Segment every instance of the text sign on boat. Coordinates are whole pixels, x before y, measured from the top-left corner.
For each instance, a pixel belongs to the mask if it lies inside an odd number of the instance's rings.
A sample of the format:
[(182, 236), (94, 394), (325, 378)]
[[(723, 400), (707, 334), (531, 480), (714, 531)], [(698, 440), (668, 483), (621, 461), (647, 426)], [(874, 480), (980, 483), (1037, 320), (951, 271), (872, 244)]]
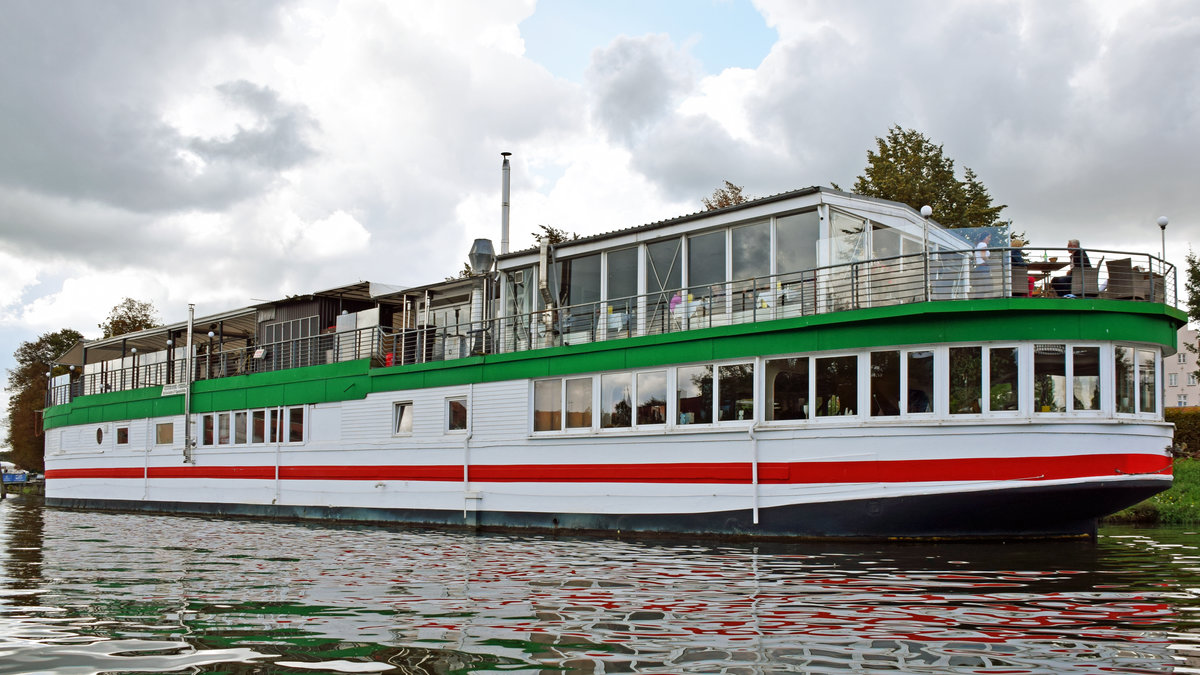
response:
[(188, 389), (188, 385), (184, 383), (163, 384), (161, 396), (181, 395), (186, 393)]

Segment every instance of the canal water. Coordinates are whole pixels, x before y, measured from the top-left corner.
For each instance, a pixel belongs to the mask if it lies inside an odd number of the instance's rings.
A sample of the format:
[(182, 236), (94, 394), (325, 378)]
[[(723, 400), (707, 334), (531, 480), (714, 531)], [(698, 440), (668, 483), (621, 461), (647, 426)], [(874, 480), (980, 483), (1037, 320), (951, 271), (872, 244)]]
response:
[(39, 673), (473, 673), (805, 673), (843, 671), (927, 673), (1099, 673), (1200, 672), (1200, 535), (1189, 529), (1104, 529), (1097, 541), (971, 544), (724, 543), (692, 540), (550, 537), (67, 511), (43, 507), (34, 497), (0, 501), (0, 675)]

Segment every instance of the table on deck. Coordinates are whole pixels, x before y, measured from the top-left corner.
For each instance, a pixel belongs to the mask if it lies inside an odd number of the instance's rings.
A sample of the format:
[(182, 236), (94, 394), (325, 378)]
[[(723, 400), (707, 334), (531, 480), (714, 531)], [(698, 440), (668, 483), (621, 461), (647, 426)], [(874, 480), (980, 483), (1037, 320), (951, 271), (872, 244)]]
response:
[(1051, 274), (1069, 265), (1069, 261), (1027, 261), (1026, 266), (1029, 274), (1040, 278), (1040, 286), (1041, 292), (1044, 296), (1053, 290), (1050, 287), (1050, 282)]

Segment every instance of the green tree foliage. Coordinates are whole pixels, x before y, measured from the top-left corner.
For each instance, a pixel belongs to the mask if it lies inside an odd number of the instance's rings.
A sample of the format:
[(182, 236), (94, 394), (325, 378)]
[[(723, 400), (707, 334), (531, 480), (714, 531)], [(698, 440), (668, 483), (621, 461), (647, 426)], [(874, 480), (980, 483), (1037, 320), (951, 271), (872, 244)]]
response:
[(156, 310), (152, 303), (138, 301), (127, 297), (113, 307), (105, 321), (99, 324), (105, 338), (126, 334), (160, 325)]
[(72, 329), (64, 329), (59, 331), (44, 334), (34, 341), (21, 343), (14, 355), (17, 367), (9, 370), (9, 382), (6, 388), (12, 395), (8, 404), (9, 427), (7, 441), (11, 449), (11, 460), (22, 468), (33, 471), (44, 471), (44, 437), (41, 427), (41, 411), (45, 406), (48, 381), (45, 373), (61, 374), (66, 368), (51, 366), (52, 362), (83, 337), (80, 333)]
[(749, 201), (750, 197), (743, 195), (743, 187), (734, 184), (725, 179), (723, 188), (719, 188), (714, 191), (711, 197), (701, 199), (706, 210), (715, 210), (743, 203)]
[(964, 167), (964, 178), (960, 180), (956, 177), (954, 161), (944, 154), (942, 146), (933, 144), (924, 134), (895, 125), (891, 128), (885, 138), (876, 138), (877, 150), (867, 152), (868, 162), (863, 174), (857, 177), (853, 189), (854, 193), (897, 201), (918, 209), (925, 205), (932, 206), (934, 220), (948, 227), (1000, 227), (1005, 225), (999, 214), (1008, 205), (994, 205), (990, 193), (972, 169)]
[(530, 234), (535, 240), (539, 241), (543, 238), (549, 238), (550, 245), (556, 245), (570, 240), (574, 240), (580, 238), (578, 234), (568, 232), (550, 225), (540, 224), (536, 230)]
[(1194, 322), (1200, 322), (1200, 261), (1190, 247), (1185, 259), (1186, 268), (1185, 290), (1187, 295), (1186, 305), (1189, 319)]

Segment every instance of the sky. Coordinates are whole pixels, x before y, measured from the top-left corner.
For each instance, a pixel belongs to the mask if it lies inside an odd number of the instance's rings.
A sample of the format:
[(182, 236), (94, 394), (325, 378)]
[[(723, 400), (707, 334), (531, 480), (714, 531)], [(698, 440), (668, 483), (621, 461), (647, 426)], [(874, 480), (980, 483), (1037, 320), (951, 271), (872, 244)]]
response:
[(726, 179), (757, 197), (815, 185), (850, 187), (866, 166), (866, 153), (893, 125), (918, 130), (978, 176), (1032, 246), (1063, 246), (1069, 237), (1095, 248), (1155, 252), (1161, 247), (1157, 218), (1166, 214), (1168, 259), (1180, 266), (1190, 246), (1200, 246), (1200, 4), (1190, 0), (1127, 2), (757, 0), (337, 1), (0, 0), (0, 379), (6, 377), (19, 343), (68, 326), (96, 338), (100, 321), (125, 296), (153, 302), (164, 321), (185, 320), (188, 302), (202, 315), (363, 280), (415, 286), (457, 273), (474, 238), (499, 240), (501, 151), (512, 152), (512, 249), (530, 246), (538, 224), (588, 235), (691, 213)]

